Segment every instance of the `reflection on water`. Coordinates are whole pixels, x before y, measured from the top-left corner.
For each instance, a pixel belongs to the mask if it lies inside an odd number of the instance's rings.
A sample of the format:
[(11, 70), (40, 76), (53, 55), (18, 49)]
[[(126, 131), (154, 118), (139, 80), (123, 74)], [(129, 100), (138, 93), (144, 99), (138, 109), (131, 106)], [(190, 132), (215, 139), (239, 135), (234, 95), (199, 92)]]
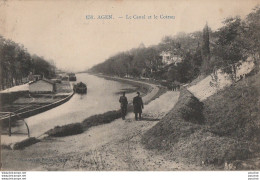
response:
[[(31, 132), (31, 136), (38, 136), (42, 134), (48, 130), (58, 125), (63, 125), (71, 123), (82, 122), (86, 118), (92, 115), (107, 112), (107, 111), (119, 109), (120, 106), (118, 100), (120, 95), (115, 93), (123, 89), (130, 88), (134, 88), (133, 86), (126, 84), (121, 83), (114, 81), (108, 80), (91, 75), (84, 73), (81, 74), (77, 74), (77, 82), (81, 81), (87, 84), (88, 91), (86, 95), (75, 94), (69, 101), (55, 108), (40, 114), (27, 118), (26, 121), (29, 126)], [(130, 94), (126, 94), (130, 102), (135, 95), (135, 92)]]

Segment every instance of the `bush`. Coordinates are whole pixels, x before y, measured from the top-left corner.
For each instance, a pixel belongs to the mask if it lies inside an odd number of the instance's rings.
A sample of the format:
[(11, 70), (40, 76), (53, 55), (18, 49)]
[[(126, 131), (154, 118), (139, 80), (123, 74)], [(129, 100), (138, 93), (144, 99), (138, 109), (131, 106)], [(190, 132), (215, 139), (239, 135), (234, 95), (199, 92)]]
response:
[(82, 127), (81, 123), (75, 123), (71, 124), (62, 126), (57, 126), (53, 129), (50, 130), (45, 133), (46, 134), (50, 135), (48, 136), (59, 137), (73, 135), (82, 133), (83, 131), (83, 125)]
[(118, 111), (114, 110), (116, 111), (110, 111), (103, 114), (94, 115), (86, 119), (82, 122), (82, 124), (85, 130), (93, 126), (97, 126), (97, 125), (109, 123), (116, 119), (120, 118), (121, 116), (121, 110), (116, 110)]
[(24, 149), (26, 147), (36, 143), (40, 141), (41, 140), (39, 140), (34, 137), (29, 137), (31, 138), (28, 138), (20, 142), (14, 144), (11, 148), (14, 150)]

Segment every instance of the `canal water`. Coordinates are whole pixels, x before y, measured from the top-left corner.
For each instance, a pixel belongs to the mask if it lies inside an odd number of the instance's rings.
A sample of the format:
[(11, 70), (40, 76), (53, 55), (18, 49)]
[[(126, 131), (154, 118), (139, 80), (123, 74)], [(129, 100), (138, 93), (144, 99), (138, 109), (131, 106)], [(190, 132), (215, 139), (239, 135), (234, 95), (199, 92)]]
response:
[[(120, 94), (117, 93), (125, 89), (135, 89), (135, 87), (131, 85), (115, 81), (109, 80), (84, 73), (75, 75), (77, 76), (77, 82), (82, 82), (87, 84), (87, 94), (85, 95), (74, 94), (74, 96), (67, 102), (57, 107), (47, 111), (31, 117), (27, 118), (26, 121), (30, 129), (31, 137), (37, 137), (41, 135), (45, 132), (55, 127), (72, 123), (82, 122), (84, 119), (93, 115), (103, 113), (112, 110), (116, 110), (120, 108), (119, 99)], [(126, 94), (130, 102), (135, 95), (135, 93)], [(25, 127), (20, 127), (20, 130)]]

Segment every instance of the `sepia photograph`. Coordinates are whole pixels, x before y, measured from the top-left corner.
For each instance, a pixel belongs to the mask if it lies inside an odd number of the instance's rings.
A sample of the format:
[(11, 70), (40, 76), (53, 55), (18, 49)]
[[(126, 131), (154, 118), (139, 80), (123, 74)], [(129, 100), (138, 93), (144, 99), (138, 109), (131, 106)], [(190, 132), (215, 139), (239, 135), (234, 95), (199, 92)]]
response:
[(132, 0), (78, 0), (0, 0), (0, 134), (0, 164), (3, 179), (4, 172), (17, 171), (49, 171), (117, 171), (166, 171), (170, 172), (181, 171), (245, 171), (246, 175), (259, 178), (260, 162), (260, 70), (260, 0), (183, 0)]

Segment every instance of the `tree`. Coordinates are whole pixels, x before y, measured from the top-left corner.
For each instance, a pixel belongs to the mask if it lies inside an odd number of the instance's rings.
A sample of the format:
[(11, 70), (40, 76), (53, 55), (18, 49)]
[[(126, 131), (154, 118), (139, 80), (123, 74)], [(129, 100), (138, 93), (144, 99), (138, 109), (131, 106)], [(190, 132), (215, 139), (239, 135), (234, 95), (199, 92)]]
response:
[(246, 60), (247, 56), (246, 49), (246, 45), (243, 37), (244, 31), (242, 20), (238, 17), (233, 17), (235, 18), (227, 18), (224, 22), (224, 26), (217, 31), (218, 36), (217, 43), (216, 41), (216, 46), (214, 49), (214, 53), (217, 57), (216, 59), (220, 62), (218, 63), (214, 63), (217, 65), (226, 73), (230, 74), (230, 76), (234, 81), (236, 78), (236, 67), (238, 62)]
[(246, 52), (248, 55), (249, 56), (253, 57), (254, 60), (258, 71), (259, 71), (259, 67), (260, 51), (260, 43), (259, 39), (260, 35), (260, 20), (259, 22), (260, 16), (260, 6), (256, 6), (251, 13), (247, 16), (245, 21), (244, 24), (244, 34), (243, 38), (246, 45), (245, 48), (246, 48)]
[(210, 46), (209, 37), (209, 28), (207, 22), (205, 26), (203, 29), (203, 37), (201, 51), (203, 61), (202, 68), (204, 73), (208, 74), (210, 70), (209, 66), (210, 56), (210, 48), (209, 44)]
[[(260, 35), (260, 9), (258, 5), (243, 21), (240, 17), (234, 17), (225, 19), (221, 28), (214, 32), (210, 29), (207, 22), (202, 31), (198, 31), (191, 33), (179, 33), (175, 36), (167, 36), (163, 38), (161, 42), (157, 45), (149, 47), (140, 46), (139, 48), (134, 48), (127, 52), (123, 52), (109, 58), (104, 62), (92, 68), (92, 71), (106, 73), (111, 75), (120, 74), (129, 74), (135, 77), (137, 77), (145, 73), (146, 77), (166, 79), (170, 81), (188, 82), (197, 77), (199, 73), (210, 74), (216, 70), (221, 69), (225, 72), (230, 74), (233, 79), (235, 79), (234, 73), (236, 76), (236, 67), (239, 62), (245, 60), (249, 57), (252, 57), (259, 62), (260, 47), (260, 43), (259, 39)], [(181, 58), (183, 61), (176, 66), (172, 65), (170, 67), (166, 66), (162, 67), (160, 54), (164, 51), (169, 52)], [(115, 68), (114, 62), (116, 65), (117, 69), (112, 69)], [(111, 59), (115, 59), (112, 62)]]
[(10, 40), (8, 40), (4, 38), (0, 35), (0, 66), (1, 64), (0, 71), (0, 77), (1, 89), (4, 89), (18, 84), (21, 83), (23, 78), (28, 76), (29, 72), (36, 72), (39, 74), (43, 74), (47, 77), (52, 77), (54, 74), (54, 69), (52, 65), (43, 58), (41, 58), (37, 56), (33, 56), (33, 58), (21, 44), (18, 44)]

